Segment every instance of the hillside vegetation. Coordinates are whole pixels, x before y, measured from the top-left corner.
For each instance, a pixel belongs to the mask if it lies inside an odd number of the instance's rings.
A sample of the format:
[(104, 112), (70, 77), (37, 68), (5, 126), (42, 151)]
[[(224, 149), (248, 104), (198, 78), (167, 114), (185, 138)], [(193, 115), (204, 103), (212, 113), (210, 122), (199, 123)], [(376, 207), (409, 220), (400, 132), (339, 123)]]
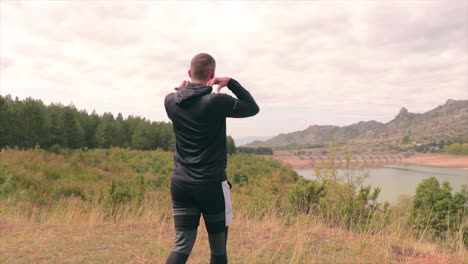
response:
[(462, 143), (464, 144), (458, 143), (453, 143), (453, 144), (446, 146), (444, 149), (446, 153), (458, 155), (468, 155), (468, 143)]
[[(0, 263), (162, 263), (172, 248), (173, 233), (169, 185), (173, 154), (164, 150), (142, 151), (113, 148), (109, 149), (76, 150), (60, 149), (53, 153), (41, 149), (19, 150), (3, 150), (0, 155)], [(411, 208), (412, 202), (405, 201), (393, 207), (376, 203), (378, 191), (359, 185), (359, 177), (347, 182), (334, 179), (333, 171), (325, 165), (319, 168), (323, 181), (308, 181), (299, 177), (293, 170), (272, 159), (241, 154), (229, 155), (227, 173), (233, 185), (234, 219), (228, 243), (228, 253), (231, 263), (394, 263), (461, 263), (466, 260), (466, 248), (463, 244), (467, 223), (466, 214), (443, 229), (430, 217), (414, 224), (407, 217), (413, 210), (417, 219), (419, 213)], [(210, 255), (206, 233), (202, 231), (189, 263), (207, 263)], [(450, 216), (456, 216), (442, 210), (437, 219), (443, 222)], [(446, 198), (450, 197), (445, 186), (439, 192)], [(440, 201), (421, 195), (420, 201)], [(437, 184), (430, 181), (429, 188), (438, 188)]]

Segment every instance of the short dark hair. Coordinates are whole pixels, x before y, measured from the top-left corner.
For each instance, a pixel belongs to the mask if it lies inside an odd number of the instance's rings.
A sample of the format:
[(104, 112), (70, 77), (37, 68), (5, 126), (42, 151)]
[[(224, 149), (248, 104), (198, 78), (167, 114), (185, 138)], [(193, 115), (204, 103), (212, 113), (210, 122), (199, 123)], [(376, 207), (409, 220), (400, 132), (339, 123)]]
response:
[(192, 58), (190, 67), (192, 78), (199, 80), (204, 80), (208, 78), (210, 73), (212, 69), (215, 69), (216, 65), (214, 58), (210, 55), (206, 53), (200, 53), (198, 54)]

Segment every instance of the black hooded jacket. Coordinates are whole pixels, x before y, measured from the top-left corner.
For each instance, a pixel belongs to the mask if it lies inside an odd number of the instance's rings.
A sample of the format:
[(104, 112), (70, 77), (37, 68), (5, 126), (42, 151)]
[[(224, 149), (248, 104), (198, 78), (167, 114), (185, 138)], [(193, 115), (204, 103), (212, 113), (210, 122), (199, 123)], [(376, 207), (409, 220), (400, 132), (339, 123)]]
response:
[(172, 179), (197, 183), (223, 181), (227, 179), (225, 170), (227, 161), (226, 144), (226, 117), (234, 117), (239, 118), (253, 116), (259, 112), (259, 108), (250, 93), (232, 78), (226, 86), (236, 95), (237, 99), (223, 93), (212, 93), (212, 87), (194, 83), (190, 84), (183, 88), (179, 88), (177, 92), (168, 94), (165, 99), (165, 108), (168, 116), (172, 122), (176, 140), (176, 149), (174, 157), (174, 167)]

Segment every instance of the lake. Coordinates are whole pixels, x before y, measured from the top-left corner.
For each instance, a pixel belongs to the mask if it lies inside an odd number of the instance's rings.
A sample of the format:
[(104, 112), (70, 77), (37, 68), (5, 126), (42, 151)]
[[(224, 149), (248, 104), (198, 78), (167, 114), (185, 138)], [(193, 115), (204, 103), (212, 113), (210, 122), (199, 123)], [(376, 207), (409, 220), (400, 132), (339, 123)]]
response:
[[(364, 185), (370, 185), (373, 187), (381, 187), (381, 192), (378, 201), (381, 202), (387, 201), (391, 204), (396, 204), (401, 195), (412, 196), (414, 195), (418, 184), (423, 180), (432, 176), (436, 177), (439, 182), (448, 181), (452, 189), (452, 193), (460, 190), (463, 184), (468, 184), (468, 171), (461, 168), (443, 168), (409, 165), (387, 165), (382, 167), (369, 169), (369, 176), (364, 183)], [(315, 179), (314, 169), (310, 168), (311, 169), (296, 169), (298, 174), (308, 179)]]

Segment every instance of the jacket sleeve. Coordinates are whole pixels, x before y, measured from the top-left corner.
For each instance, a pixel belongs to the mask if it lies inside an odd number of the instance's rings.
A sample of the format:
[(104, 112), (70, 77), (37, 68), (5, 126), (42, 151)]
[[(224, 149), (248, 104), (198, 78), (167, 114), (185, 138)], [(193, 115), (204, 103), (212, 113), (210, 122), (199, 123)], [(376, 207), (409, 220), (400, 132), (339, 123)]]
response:
[(236, 81), (236, 80), (232, 79), (228, 82), (227, 86), (234, 94), (237, 98), (232, 97), (226, 94), (215, 94), (213, 101), (215, 111), (219, 111), (220, 114), (226, 117), (240, 118), (254, 116), (259, 112), (259, 108), (255, 101), (249, 92), (244, 88)]
[(172, 97), (174, 93), (169, 93), (171, 94), (166, 95), (164, 102), (164, 104), (167, 116), (168, 116), (168, 118), (172, 120), (172, 115), (169, 102), (170, 98)]

